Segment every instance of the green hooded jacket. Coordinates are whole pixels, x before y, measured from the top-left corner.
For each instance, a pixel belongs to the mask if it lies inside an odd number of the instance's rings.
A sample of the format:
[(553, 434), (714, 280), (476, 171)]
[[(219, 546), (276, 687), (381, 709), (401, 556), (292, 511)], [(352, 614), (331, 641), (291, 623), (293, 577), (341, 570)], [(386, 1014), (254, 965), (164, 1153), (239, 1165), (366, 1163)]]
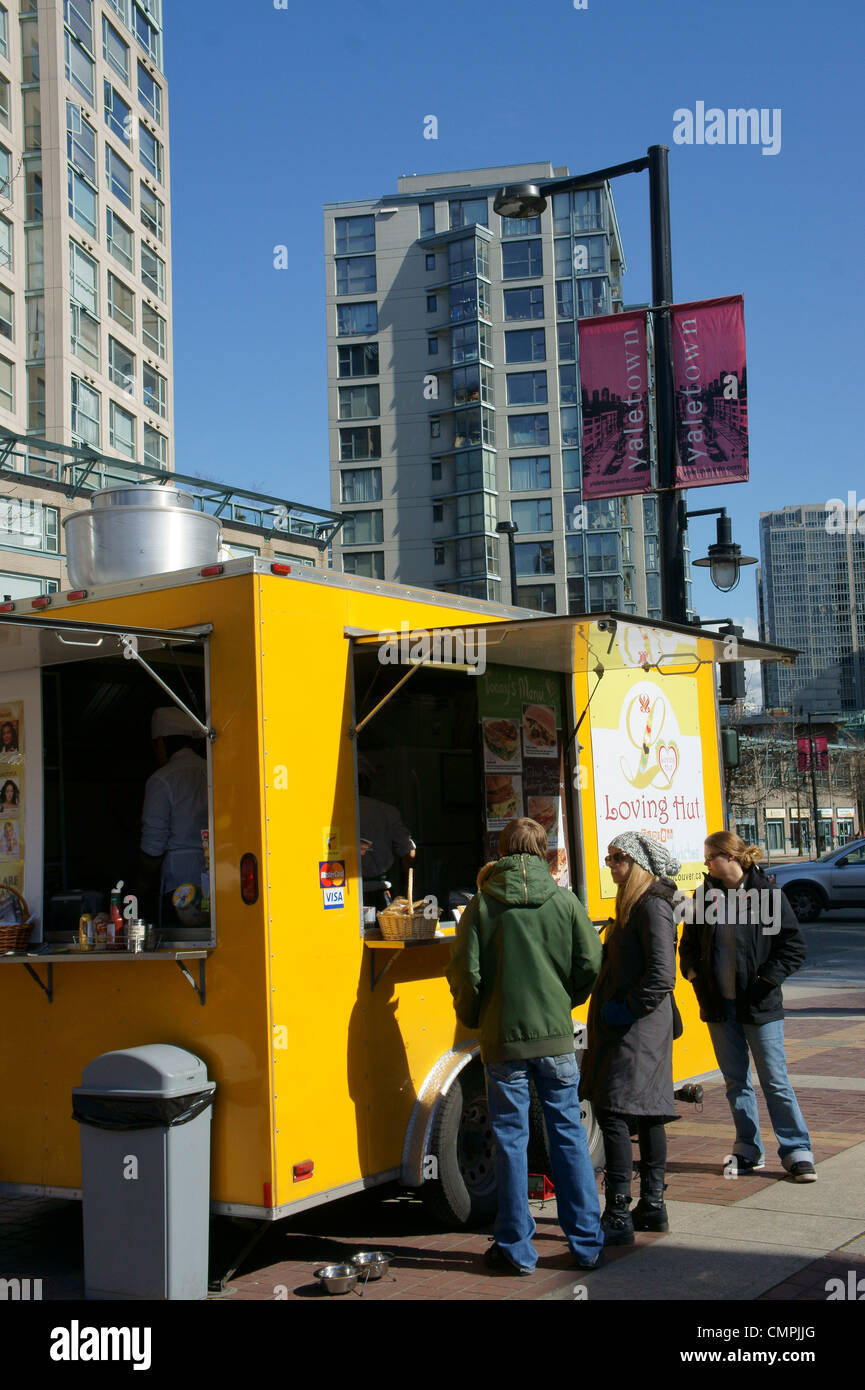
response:
[(506, 856), (485, 868), (479, 876), (479, 891), (462, 913), (447, 975), (459, 1021), (468, 1028), (478, 1029), (482, 1058), (486, 1062), (561, 1055), (574, 1051), (572, 1009), (586, 1000), (599, 974), (602, 944), (584, 908), (574, 893), (555, 884), (545, 861), (529, 853)]

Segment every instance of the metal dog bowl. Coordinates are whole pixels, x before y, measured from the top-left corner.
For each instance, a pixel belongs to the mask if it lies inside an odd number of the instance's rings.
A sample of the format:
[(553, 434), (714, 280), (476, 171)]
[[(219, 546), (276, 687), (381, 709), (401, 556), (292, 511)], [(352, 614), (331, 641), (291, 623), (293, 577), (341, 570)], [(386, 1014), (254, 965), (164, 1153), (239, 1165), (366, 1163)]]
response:
[(314, 1271), (314, 1277), (322, 1283), (330, 1294), (343, 1294), (352, 1291), (358, 1282), (361, 1270), (353, 1264), (336, 1264), (322, 1267)]
[(361, 1251), (352, 1256), (351, 1264), (370, 1281), (379, 1279), (388, 1272), (391, 1262), (394, 1257), (391, 1252), (375, 1251)]

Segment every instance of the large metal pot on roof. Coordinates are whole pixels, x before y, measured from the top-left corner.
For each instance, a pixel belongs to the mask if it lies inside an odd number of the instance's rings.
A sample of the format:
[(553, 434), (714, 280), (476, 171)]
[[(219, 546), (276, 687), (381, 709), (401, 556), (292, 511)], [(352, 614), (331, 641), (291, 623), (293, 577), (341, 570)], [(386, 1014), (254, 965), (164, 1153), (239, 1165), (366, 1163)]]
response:
[(192, 495), (170, 486), (147, 484), (117, 486), (101, 489), (92, 495), (90, 509), (73, 513), (63, 520), (68, 577), (72, 588), (86, 588), (216, 563), (219, 556), (220, 520), (194, 508)]

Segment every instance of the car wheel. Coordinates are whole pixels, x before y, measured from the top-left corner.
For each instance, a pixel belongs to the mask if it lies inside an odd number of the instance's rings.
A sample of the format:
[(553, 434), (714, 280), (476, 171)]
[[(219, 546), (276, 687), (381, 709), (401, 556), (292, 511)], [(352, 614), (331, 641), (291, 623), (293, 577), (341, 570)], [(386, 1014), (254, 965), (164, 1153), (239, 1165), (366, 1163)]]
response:
[(430, 1154), (436, 1161), (437, 1176), (426, 1181), (421, 1189), (423, 1200), (435, 1218), (448, 1228), (487, 1225), (494, 1219), (497, 1206), (494, 1158), (495, 1142), (489, 1117), (483, 1069), (479, 1062), (473, 1062), (458, 1075), (438, 1107), (431, 1131)]
[(799, 922), (809, 923), (817, 920), (823, 909), (823, 903), (815, 891), (805, 886), (794, 885), (783, 890), (787, 897)]

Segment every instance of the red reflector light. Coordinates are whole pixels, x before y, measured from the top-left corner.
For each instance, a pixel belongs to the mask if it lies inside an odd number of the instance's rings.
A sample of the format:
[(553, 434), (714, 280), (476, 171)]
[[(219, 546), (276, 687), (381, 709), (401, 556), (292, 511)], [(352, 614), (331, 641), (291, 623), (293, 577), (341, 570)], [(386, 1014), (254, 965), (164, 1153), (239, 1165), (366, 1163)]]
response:
[(272, 563), (272, 573), (279, 575), (287, 575), (291, 573), (291, 566), (279, 563)]
[(203, 577), (208, 577), (220, 575), (224, 572), (224, 565), (214, 565), (205, 567), (200, 570), (200, 575)]
[(240, 865), (240, 883), (242, 900), (247, 904), (252, 904), (256, 902), (259, 894), (258, 877), (258, 866), (256, 857), (252, 853), (247, 853), (242, 857)]
[(70, 592), (66, 595), (68, 601), (79, 601), (87, 598), (88, 591), (82, 590)]
[(301, 1181), (312, 1176), (314, 1168), (314, 1163), (311, 1159), (297, 1164), (293, 1165), (293, 1182)]
[(35, 609), (40, 609), (45, 608), (50, 605), (51, 601), (50, 596), (43, 596), (33, 599), (31, 602), (31, 607)]
[(0, 605), (0, 613), (5, 612), (10, 612), (14, 610), (14, 602), (7, 602)]
[(263, 1204), (267, 1207), (273, 1207), (272, 1192), (272, 1183), (263, 1183)]

